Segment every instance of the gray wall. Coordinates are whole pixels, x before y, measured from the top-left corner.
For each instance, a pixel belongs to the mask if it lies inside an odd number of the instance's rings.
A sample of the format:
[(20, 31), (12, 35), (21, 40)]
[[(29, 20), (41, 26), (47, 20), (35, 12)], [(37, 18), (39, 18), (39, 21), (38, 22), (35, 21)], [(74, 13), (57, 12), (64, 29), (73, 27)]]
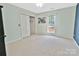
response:
[(27, 10), (22, 9), (12, 5), (8, 4), (0, 4), (4, 6), (2, 12), (3, 10), (3, 17), (4, 27), (5, 33), (7, 36), (5, 39), (6, 44), (20, 39), (21, 38), (21, 34), (19, 30), (18, 25), (20, 17), (21, 12), (22, 13), (30, 16), (35, 16), (35, 14)]
[[(18, 22), (20, 18), (19, 16), (20, 14), (21, 13), (32, 16), (35, 16), (37, 19), (37, 17), (41, 17), (46, 16), (47, 17), (50, 15), (56, 15), (56, 34), (54, 35), (56, 35), (68, 38), (73, 38), (74, 25), (75, 11), (75, 6), (73, 7), (65, 8), (57, 10), (52, 11), (39, 14), (36, 15), (36, 14), (27, 10), (20, 8), (17, 7), (9, 4), (1, 4), (4, 6), (3, 11), (3, 19), (4, 25), (5, 33), (7, 36), (5, 39), (5, 41), (6, 43), (11, 42), (18, 40), (19, 40), (20, 36), (21, 38), (20, 32), (18, 26)], [(39, 21), (36, 19), (36, 34), (48, 34), (47, 31), (47, 23), (45, 24), (40, 24), (40, 26), (37, 22)], [(48, 17), (47, 19), (46, 21), (48, 21)]]
[[(75, 8), (76, 10), (75, 6), (71, 7), (70, 7), (56, 10), (48, 12), (38, 14), (37, 18), (38, 17), (43, 17), (44, 16), (48, 18), (48, 16), (53, 15), (57, 16), (56, 17), (56, 31), (55, 35), (67, 38), (73, 38), (74, 25), (75, 15)], [(37, 34), (48, 34), (46, 28), (47, 30), (47, 23), (45, 24), (38, 24), (37, 22)], [(47, 18), (46, 21), (48, 20)], [(40, 28), (41, 30), (39, 30)], [(43, 28), (44, 29), (42, 29), (42, 28)], [(41, 33), (41, 31), (42, 31), (42, 32)]]

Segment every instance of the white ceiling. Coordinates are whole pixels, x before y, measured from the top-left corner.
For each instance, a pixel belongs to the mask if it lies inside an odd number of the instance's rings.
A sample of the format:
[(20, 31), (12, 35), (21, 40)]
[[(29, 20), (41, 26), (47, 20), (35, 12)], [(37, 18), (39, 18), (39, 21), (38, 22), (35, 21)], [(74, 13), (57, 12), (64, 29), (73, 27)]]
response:
[(75, 3), (44, 3), (42, 8), (37, 7), (35, 3), (11, 3), (11, 4), (25, 9), (36, 13), (40, 13), (53, 10), (59, 9), (67, 7), (75, 6), (77, 4)]

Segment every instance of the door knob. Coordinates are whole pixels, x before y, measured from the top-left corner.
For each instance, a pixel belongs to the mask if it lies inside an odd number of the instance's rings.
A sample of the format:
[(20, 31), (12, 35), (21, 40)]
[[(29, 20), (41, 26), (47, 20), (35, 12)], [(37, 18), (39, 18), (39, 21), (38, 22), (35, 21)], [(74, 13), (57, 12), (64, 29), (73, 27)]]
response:
[(21, 25), (22, 24), (18, 24), (19, 28)]

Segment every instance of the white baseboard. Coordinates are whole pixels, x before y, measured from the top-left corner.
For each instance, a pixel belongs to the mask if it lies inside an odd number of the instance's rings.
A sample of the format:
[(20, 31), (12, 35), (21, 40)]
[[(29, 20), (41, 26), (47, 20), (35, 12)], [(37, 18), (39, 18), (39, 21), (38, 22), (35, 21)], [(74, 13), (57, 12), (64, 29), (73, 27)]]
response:
[(79, 48), (78, 44), (77, 43), (74, 39), (73, 37), (73, 41), (74, 41), (76, 46)]
[(29, 38), (31, 36), (26, 36), (22, 38), (22, 37), (15, 39), (4, 43), (7, 44), (13, 43), (19, 40)]
[(40, 33), (36, 34), (37, 35), (45, 35), (54, 36), (66, 39), (74, 39), (72, 38), (66, 37), (58, 35), (54, 33), (55, 34), (48, 34), (50, 33), (44, 34), (38, 34)]
[(17, 41), (23, 39), (21, 38), (17, 38), (19, 39), (10, 40), (12, 41), (5, 42), (5, 44), (9, 44)]

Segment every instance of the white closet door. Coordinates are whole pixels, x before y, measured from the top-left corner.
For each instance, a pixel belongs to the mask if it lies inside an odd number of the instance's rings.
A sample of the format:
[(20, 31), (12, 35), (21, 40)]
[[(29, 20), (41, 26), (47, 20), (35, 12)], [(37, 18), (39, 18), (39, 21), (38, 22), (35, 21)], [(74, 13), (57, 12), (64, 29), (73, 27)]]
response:
[(30, 17), (28, 16), (26, 16), (27, 20), (27, 36), (30, 36)]
[(30, 16), (30, 34), (35, 34), (35, 17)]
[(30, 27), (28, 26), (29, 24), (29, 16), (22, 14), (20, 15), (21, 19), (21, 25), (22, 37), (23, 38), (28, 36), (30, 32), (29, 33)]

